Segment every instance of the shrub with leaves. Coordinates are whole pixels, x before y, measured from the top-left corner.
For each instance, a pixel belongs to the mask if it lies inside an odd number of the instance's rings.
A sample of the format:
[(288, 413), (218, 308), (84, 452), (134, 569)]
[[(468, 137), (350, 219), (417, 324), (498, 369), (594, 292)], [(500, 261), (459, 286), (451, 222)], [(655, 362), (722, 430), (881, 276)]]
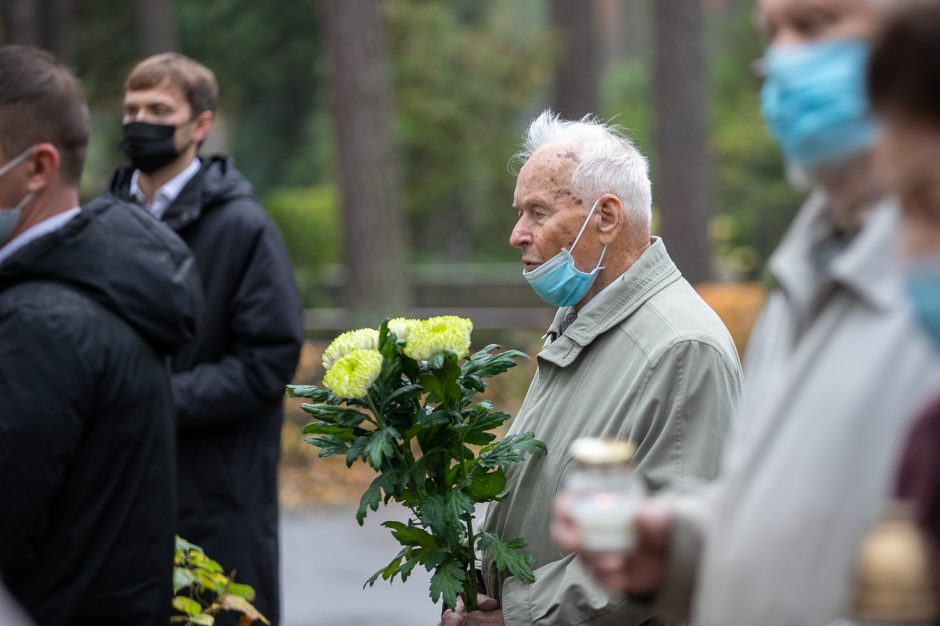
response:
[(177, 536), (174, 561), (173, 585), (174, 595), (171, 606), (179, 613), (171, 617), (170, 622), (183, 624), (187, 626), (212, 626), (218, 614), (225, 611), (233, 611), (241, 614), (239, 626), (247, 626), (257, 621), (267, 624), (271, 624), (251, 603), (255, 595), (254, 589), (248, 585), (235, 583), (232, 577), (225, 574), (220, 564), (207, 556), (201, 548)]
[(476, 609), (476, 550), (489, 552), (499, 567), (524, 581), (533, 581), (532, 556), (524, 552), (525, 542), (518, 538), (505, 543), (493, 534), (473, 531), (475, 504), (503, 499), (506, 486), (505, 468), (530, 454), (543, 455), (546, 447), (529, 432), (508, 435), (499, 441), (493, 432), (511, 417), (475, 397), (486, 389), (486, 379), (511, 369), (525, 353), (490, 345), (469, 357), (471, 321), (463, 318), (446, 316), (419, 321), (398, 318), (384, 322), (378, 331), (363, 329), (338, 336), (326, 351), (324, 386), (288, 386), (288, 395), (313, 400), (300, 406), (317, 420), (305, 427), (306, 441), (320, 449), (320, 456), (344, 455), (348, 467), (360, 459), (379, 473), (362, 497), (356, 517), (361, 526), (369, 509), (376, 511), (381, 502), (397, 501), (412, 511), (407, 522), (390, 521), (383, 523), (403, 547), (393, 560), (365, 582), (371, 586), (379, 579), (407, 578), (419, 564), (431, 573), (430, 598), (453, 608), (459, 594), (470, 611)]

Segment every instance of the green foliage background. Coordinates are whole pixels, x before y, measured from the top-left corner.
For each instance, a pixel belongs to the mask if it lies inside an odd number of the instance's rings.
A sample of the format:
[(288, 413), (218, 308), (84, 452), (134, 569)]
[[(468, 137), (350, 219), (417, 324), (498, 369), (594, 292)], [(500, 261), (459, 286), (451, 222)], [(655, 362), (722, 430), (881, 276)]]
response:
[[(451, 0), (386, 0), (384, 5), (396, 104), (396, 137), (404, 180), (404, 203), (409, 221), (412, 261), (420, 264), (447, 261), (517, 261), (518, 255), (506, 242), (515, 217), (510, 205), (514, 179), (506, 166), (529, 119), (550, 104), (553, 64), (565, 52), (550, 25), (546, 0)], [(176, 25), (182, 51), (206, 63), (216, 71), (221, 89), (219, 135), (282, 226), (310, 305), (324, 297), (312, 288), (341, 257), (333, 136), (326, 105), (324, 52), (313, 2), (230, 0), (175, 0)], [(759, 279), (768, 256), (794, 214), (801, 198), (785, 182), (781, 160), (760, 118), (757, 81), (749, 66), (762, 52), (762, 44), (751, 23), (753, 0), (743, 0), (718, 8), (718, 3), (707, 4), (712, 168), (715, 176), (713, 243), (722, 277)], [(119, 152), (121, 82), (138, 57), (133, 3), (85, 0), (77, 6), (77, 68), (93, 108), (94, 134), (83, 189), (86, 198), (99, 192), (123, 157)], [(607, 60), (602, 76), (600, 115), (628, 128), (656, 168), (653, 146), (652, 66), (648, 1), (628, 10), (640, 22), (618, 53)]]

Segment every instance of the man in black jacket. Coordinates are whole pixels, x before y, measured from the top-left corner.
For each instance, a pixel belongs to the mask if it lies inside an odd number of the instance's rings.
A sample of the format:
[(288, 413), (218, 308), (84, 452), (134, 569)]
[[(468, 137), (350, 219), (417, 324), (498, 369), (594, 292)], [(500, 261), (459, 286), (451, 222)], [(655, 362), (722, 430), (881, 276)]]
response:
[(40, 626), (163, 625), (169, 621), (175, 508), (173, 406), (167, 357), (194, 337), (202, 294), (191, 254), (181, 240), (136, 207), (110, 200), (99, 200), (79, 209), (77, 191), (89, 133), (88, 113), (76, 80), (47, 53), (23, 46), (5, 46), (0, 49), (0, 500), (0, 570), (4, 584)]
[(282, 238), (253, 195), (252, 189), (227, 157), (199, 158), (198, 148), (212, 128), (218, 90), (211, 70), (180, 54), (166, 53), (145, 59), (133, 69), (125, 84), (123, 146), (133, 165), (119, 169), (111, 180), (111, 195), (137, 202), (177, 232), (192, 249), (205, 291), (207, 315), (197, 339), (173, 360), (173, 390), (177, 407), (180, 534), (201, 546), (227, 570), (236, 570), (236, 580), (256, 587), (256, 607), (277, 625), (279, 612), (277, 475), (284, 387), (294, 374), (302, 341), (302, 307)]

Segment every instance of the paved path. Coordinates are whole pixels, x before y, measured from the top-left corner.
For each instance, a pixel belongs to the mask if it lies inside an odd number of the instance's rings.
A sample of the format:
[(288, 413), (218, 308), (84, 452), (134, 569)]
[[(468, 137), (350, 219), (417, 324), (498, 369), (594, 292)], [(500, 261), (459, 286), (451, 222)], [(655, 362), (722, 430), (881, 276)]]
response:
[(391, 584), (380, 579), (372, 588), (361, 589), (365, 580), (396, 555), (400, 547), (381, 522), (390, 519), (406, 520), (406, 511), (398, 507), (380, 508), (378, 512), (370, 512), (362, 528), (355, 522), (355, 507), (282, 510), (281, 519), (282, 565), (282, 626), (434, 626), (439, 620), (440, 606), (432, 603), (428, 595), (429, 574), (419, 566), (404, 585), (398, 580)]

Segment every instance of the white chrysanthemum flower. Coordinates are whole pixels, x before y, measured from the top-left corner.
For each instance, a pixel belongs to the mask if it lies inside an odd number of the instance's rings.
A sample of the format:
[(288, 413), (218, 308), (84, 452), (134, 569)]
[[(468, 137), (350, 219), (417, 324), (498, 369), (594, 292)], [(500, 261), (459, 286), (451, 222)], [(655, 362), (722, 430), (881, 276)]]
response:
[(368, 328), (346, 332), (336, 337), (324, 352), (322, 361), (325, 369), (329, 370), (341, 358), (354, 350), (378, 350), (379, 335), (377, 330)]
[(389, 319), (388, 328), (390, 332), (394, 333), (398, 341), (407, 341), (413, 328), (419, 323), (419, 320), (401, 317)]
[(440, 316), (421, 321), (412, 329), (404, 349), (404, 353), (411, 358), (417, 360), (426, 360), (447, 350), (457, 353), (458, 358), (464, 358), (469, 354), (470, 338), (473, 326), (471, 320), (455, 316)]
[(383, 359), (379, 351), (372, 349), (355, 349), (335, 361), (323, 378), (323, 384), (335, 395), (341, 398), (348, 399), (362, 398), (368, 393), (369, 389), (381, 373)]

